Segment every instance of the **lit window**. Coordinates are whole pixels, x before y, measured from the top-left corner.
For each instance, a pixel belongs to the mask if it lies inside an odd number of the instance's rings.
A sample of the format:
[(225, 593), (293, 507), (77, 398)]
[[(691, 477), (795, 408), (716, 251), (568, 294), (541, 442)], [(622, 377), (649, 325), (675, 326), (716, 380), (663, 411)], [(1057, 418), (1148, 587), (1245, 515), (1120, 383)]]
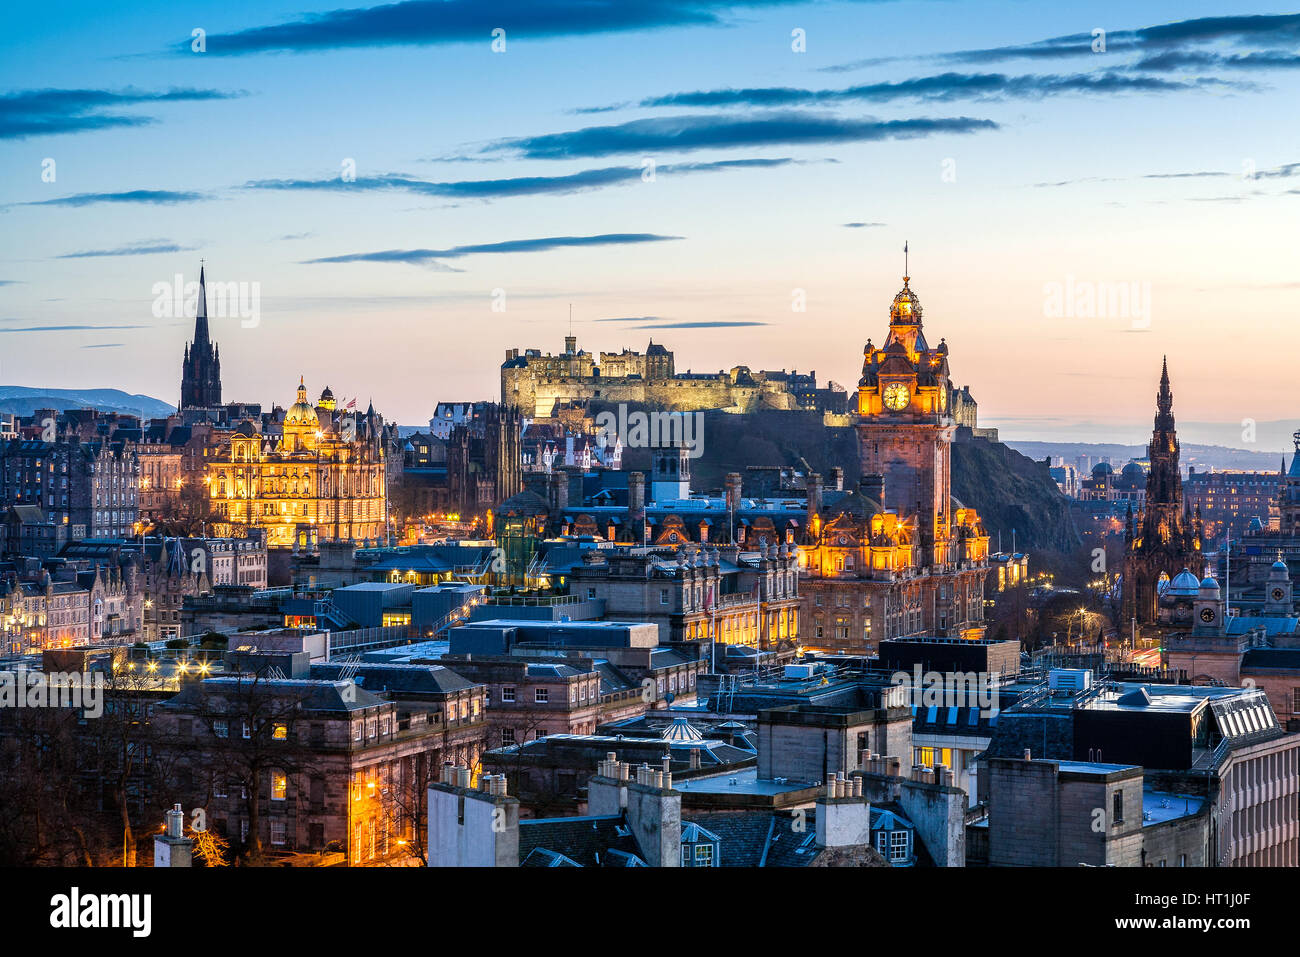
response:
[(273, 732), (273, 739), (279, 741), (284, 741), (288, 739), (288, 734), (287, 725), (278, 723), (274, 725)]
[(274, 801), (282, 801), (287, 800), (287, 777), (283, 772), (277, 771), (273, 771), (271, 781), (271, 799)]

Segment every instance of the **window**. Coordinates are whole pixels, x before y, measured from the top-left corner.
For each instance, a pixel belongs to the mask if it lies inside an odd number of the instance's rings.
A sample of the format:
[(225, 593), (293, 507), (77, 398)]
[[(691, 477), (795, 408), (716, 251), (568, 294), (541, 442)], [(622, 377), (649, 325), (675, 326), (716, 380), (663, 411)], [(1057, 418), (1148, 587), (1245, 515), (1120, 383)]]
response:
[(545, 688), (537, 688), (535, 691), (535, 703), (549, 703), (549, 689)]
[(908, 832), (904, 830), (890, 832), (890, 861), (903, 861), (908, 858), (909, 838)]
[(286, 824), (284, 820), (272, 819), (270, 826), (270, 842), (274, 845), (284, 845), (287, 841)]
[(660, 605), (668, 605), (670, 602), (670, 594), (669, 590), (665, 588), (660, 590)]
[(1113, 825), (1118, 825), (1124, 822), (1123, 795), (1122, 791), (1116, 791), (1113, 796), (1113, 808), (1112, 821)]
[(502, 742), (502, 746), (511, 746), (515, 744), (516, 737), (514, 729), (510, 728), (503, 728), (501, 732)]
[(695, 866), (700, 866), (709, 867), (713, 866), (714, 849), (712, 844), (700, 844), (695, 846), (694, 852)]
[(273, 728), (273, 739), (277, 741), (286, 741), (288, 738), (288, 734), (287, 725), (280, 723), (276, 723)]
[(282, 772), (273, 770), (271, 778), (271, 799), (274, 801), (283, 801), (287, 800), (287, 776)]
[(213, 732), (216, 737), (221, 738), (228, 738), (229, 726), (227, 719), (218, 719), (213, 721)]
[(241, 721), (241, 734), (244, 739), (249, 739), (251, 736), (251, 728), (248, 721)]

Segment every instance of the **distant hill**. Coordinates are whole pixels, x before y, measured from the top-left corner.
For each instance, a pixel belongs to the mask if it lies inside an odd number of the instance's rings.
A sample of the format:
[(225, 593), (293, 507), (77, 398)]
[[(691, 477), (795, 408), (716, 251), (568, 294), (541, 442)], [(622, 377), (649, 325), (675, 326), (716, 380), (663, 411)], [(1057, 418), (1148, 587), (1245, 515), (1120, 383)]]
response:
[(991, 538), (990, 547), (996, 550), (1000, 531), (1002, 549), (1010, 551), (1012, 547), (1012, 530), (1015, 529), (1015, 545), (1018, 550), (1069, 552), (1080, 544), (1080, 539), (1069, 508), (1069, 500), (1061, 493), (1043, 465), (1007, 445), (981, 439), (954, 442), (952, 457), (952, 493), (962, 504), (975, 508)]
[(146, 419), (164, 417), (175, 411), (174, 407), (150, 396), (129, 394), (117, 389), (62, 389), (0, 385), (0, 412), (29, 416), (39, 408), (62, 410), (90, 407), (101, 411), (143, 415)]
[[(1192, 465), (1202, 472), (1211, 468), (1221, 470), (1276, 471), (1280, 466), (1283, 453), (1274, 451), (1255, 451), (1216, 445), (1181, 443), (1180, 463), (1184, 469)], [(1062, 456), (1066, 464), (1075, 464), (1075, 460), (1082, 455), (1090, 456), (1094, 464), (1104, 457), (1109, 457), (1117, 469), (1132, 458), (1145, 458), (1147, 450), (1145, 445), (1129, 445), (1110, 443), (1087, 443), (1024, 441), (1009, 439), (1005, 444), (1038, 461), (1046, 457)]]

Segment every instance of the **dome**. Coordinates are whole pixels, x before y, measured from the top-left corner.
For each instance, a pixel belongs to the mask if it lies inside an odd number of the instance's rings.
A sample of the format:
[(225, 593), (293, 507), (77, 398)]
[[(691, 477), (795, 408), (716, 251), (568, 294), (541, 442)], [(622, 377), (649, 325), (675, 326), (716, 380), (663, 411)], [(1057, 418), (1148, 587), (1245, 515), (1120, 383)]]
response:
[(1130, 462), (1123, 467), (1120, 474), (1126, 477), (1135, 477), (1139, 478), (1145, 476), (1145, 472), (1140, 464), (1134, 462)]
[(1216, 579), (1214, 577), (1207, 575), (1200, 583), (1200, 588), (1212, 588), (1217, 592), (1220, 586)]
[(698, 741), (703, 739), (701, 732), (690, 724), (686, 718), (679, 717), (674, 719), (661, 733), (661, 738), (670, 741)]
[(1091, 473), (1093, 477), (1099, 477), (1105, 475), (1113, 474), (1113, 468), (1109, 463), (1103, 462), (1093, 467)]
[(1184, 568), (1170, 583), (1165, 593), (1168, 597), (1196, 597), (1202, 584), (1188, 569)]
[(916, 324), (921, 321), (922, 308), (916, 295), (908, 286), (908, 277), (904, 277), (904, 287), (897, 293), (892, 302), (890, 310), (891, 323)]
[(1270, 567), (1274, 570), (1279, 570), (1283, 572), (1288, 572), (1288, 565), (1280, 558)]
[(334, 395), (330, 387), (326, 386), (322, 392), (320, 397), (322, 401), (327, 400), (334, 400)]
[(284, 421), (285, 426), (308, 427), (316, 427), (319, 423), (315, 410), (307, 400), (305, 385), (300, 377), (300, 384), (297, 391), (297, 399), (287, 412)]

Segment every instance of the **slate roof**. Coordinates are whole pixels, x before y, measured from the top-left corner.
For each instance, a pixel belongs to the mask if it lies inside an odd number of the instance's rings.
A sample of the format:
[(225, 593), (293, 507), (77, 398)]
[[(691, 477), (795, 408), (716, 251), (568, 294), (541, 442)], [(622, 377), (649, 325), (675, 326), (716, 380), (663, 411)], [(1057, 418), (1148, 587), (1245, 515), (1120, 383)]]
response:
[(1300, 648), (1285, 648), (1283, 649), (1251, 649), (1245, 652), (1241, 664), (1241, 670), (1262, 669), (1295, 669), (1300, 670)]
[[(576, 866), (588, 867), (603, 866), (629, 866), (626, 857), (609, 854), (613, 850), (640, 860), (640, 850), (625, 821), (622, 816), (589, 816), (533, 820), (520, 820), (519, 825), (519, 855), (522, 866), (558, 866), (548, 862), (547, 851), (562, 855)], [(534, 855), (535, 850), (543, 853)]]
[(258, 693), (300, 700), (303, 711), (332, 712), (351, 712), (386, 704), (383, 699), (359, 687), (351, 688), (350, 695), (354, 700), (345, 700), (343, 692), (345, 682), (295, 679), (254, 681), (234, 677), (219, 677), (188, 685), (162, 707), (189, 706), (201, 708), (209, 698), (222, 695), (244, 695)]
[(358, 687), (374, 693), (389, 692), (396, 695), (444, 694), (474, 688), (476, 684), (443, 666), (399, 663), (370, 663), (349, 666), (326, 662), (312, 665), (311, 676), (335, 681), (346, 667), (355, 667), (355, 681)]
[(695, 824), (718, 836), (720, 844), (719, 867), (804, 867), (814, 862), (820, 849), (816, 846), (815, 808), (803, 810), (802, 820), (793, 812), (750, 811), (683, 814), (683, 823)]

